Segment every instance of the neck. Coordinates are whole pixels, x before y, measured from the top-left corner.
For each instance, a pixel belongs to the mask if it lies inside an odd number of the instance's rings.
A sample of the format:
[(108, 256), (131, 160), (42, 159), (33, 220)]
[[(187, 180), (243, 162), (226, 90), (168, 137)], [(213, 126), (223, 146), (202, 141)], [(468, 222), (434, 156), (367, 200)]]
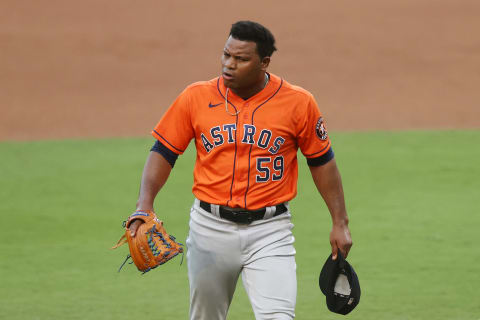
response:
[(235, 93), (238, 96), (245, 100), (246, 100), (255, 95), (259, 92), (265, 88), (269, 81), (269, 77), (265, 72), (262, 77), (260, 77), (259, 81), (249, 88), (237, 90), (239, 89), (231, 89), (231, 91)]

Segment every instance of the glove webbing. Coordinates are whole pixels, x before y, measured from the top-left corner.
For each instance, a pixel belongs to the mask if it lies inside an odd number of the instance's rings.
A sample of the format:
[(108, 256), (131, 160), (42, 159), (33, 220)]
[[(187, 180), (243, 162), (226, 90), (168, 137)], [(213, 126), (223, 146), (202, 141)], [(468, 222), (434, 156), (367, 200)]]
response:
[[(149, 233), (148, 238), (148, 243), (153, 254), (156, 256), (160, 255), (160, 251), (159, 253), (158, 249), (157, 245), (156, 247), (154, 242), (153, 237), (156, 236), (164, 243), (166, 248), (171, 248), (171, 244), (167, 242), (162, 233), (158, 232), (155, 227), (154, 225), (148, 232)], [(177, 241), (176, 240), (174, 236), (169, 235), (170, 240), (171, 240), (175, 242)], [(166, 258), (170, 253), (170, 251), (166, 251), (163, 256)], [(174, 256), (172, 256), (169, 260), (178, 255), (178, 251)], [(182, 258), (181, 265), (183, 261), (183, 251), (182, 253)], [(183, 244), (177, 242), (180, 245), (183, 246)], [(164, 263), (168, 261), (166, 261), (158, 265), (160, 265)], [(150, 270), (152, 269), (145, 271), (146, 272)]]
[[(153, 239), (153, 235), (157, 235), (164, 244), (167, 248), (171, 248), (171, 245), (167, 242), (163, 236), (164, 235), (156, 230), (154, 225), (148, 232), (149, 234), (148, 239), (148, 243), (154, 255), (158, 256), (160, 253), (154, 243)], [(114, 249), (128, 242), (125, 233), (117, 243), (112, 249)], [(119, 273), (123, 267), (131, 256), (129, 253), (126, 258), (118, 270)], [(142, 275), (151, 270), (163, 264), (168, 261), (168, 260), (152, 268), (149, 268), (142, 273)], [(171, 240), (176, 242), (176, 238), (170, 234), (169, 237)], [(184, 252), (182, 252), (182, 257), (180, 265), (182, 266), (184, 257)], [(170, 251), (166, 251), (164, 255), (166, 258), (170, 253)], [(172, 256), (169, 260), (178, 255), (178, 251), (174, 256)], [(129, 264), (133, 264), (132, 260)], [(178, 244), (183, 245), (183, 244), (178, 242)], [(124, 227), (126, 222), (124, 220)]]

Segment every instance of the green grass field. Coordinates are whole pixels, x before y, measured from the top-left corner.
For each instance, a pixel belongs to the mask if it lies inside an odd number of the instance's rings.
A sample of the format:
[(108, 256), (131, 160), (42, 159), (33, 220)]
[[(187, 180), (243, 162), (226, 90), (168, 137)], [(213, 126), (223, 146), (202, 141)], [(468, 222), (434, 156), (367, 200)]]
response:
[[(126, 245), (114, 251), (109, 249), (122, 234), (121, 222), (134, 209), (142, 168), (152, 140), (148, 138), (100, 140), (0, 143), (0, 211), (1, 215), (0, 252), (0, 319), (83, 319), (188, 319), (188, 284), (186, 263), (180, 265), (180, 257), (143, 276), (132, 265), (126, 265), (120, 274), (117, 270), (127, 253)], [(360, 305), (347, 317), (351, 319), (480, 319), (480, 266), (479, 233), (480, 219), (480, 131), (420, 131), (416, 132), (332, 133), (337, 162), (342, 173), (354, 244), (348, 260), (356, 269), (363, 287)], [(297, 251), (298, 279), (297, 319), (341, 319), (328, 311), (318, 285), (318, 275), (330, 249), (328, 241), (330, 217), (312, 182), (301, 154), (298, 197), (291, 203)], [(185, 155), (180, 157), (168, 182), (156, 201), (156, 209), (171, 233), (184, 242), (188, 231), (188, 214), (193, 198), (191, 191), (194, 154), (191, 146)], [(227, 319), (253, 319), (253, 314), (240, 282)]]

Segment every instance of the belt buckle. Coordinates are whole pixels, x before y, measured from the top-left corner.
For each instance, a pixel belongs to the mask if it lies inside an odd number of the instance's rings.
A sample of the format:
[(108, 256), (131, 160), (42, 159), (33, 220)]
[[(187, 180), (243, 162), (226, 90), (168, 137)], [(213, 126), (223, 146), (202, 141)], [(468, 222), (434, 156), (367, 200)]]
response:
[(237, 223), (242, 224), (247, 224), (247, 225), (253, 222), (253, 217), (251, 213), (249, 211), (245, 210), (241, 210), (237, 211), (231, 211), (232, 214)]

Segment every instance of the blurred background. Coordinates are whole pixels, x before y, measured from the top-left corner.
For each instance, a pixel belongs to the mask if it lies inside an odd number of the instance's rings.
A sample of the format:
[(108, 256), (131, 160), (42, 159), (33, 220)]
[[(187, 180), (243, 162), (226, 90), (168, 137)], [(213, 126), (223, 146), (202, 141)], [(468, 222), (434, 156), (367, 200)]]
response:
[(215, 78), (220, 72), (220, 56), (231, 24), (238, 20), (247, 19), (257, 21), (270, 28), (276, 37), (279, 51), (273, 55), (270, 71), (311, 91), (315, 96), (331, 130), (407, 129), (424, 128), (478, 128), (480, 124), (480, 36), (480, 2), (475, 0), (416, 0), (388, 1), (376, 0), (354, 1), (349, 0), (295, 1), (168, 1), (93, 0), (77, 1), (53, 0), (46, 1), (0, 0), (0, 140), (53, 139), (67, 137), (99, 137), (146, 136), (173, 99), (191, 82)]
[[(276, 37), (278, 51), (272, 57), (270, 71), (312, 92), (326, 119), (337, 162), (341, 172), (354, 245), (348, 258), (358, 274), (362, 288), (361, 304), (347, 317), (352, 319), (425, 320), (480, 320), (479, 282), (480, 168), (480, 0), (301, 0), (289, 1), (255, 0), (232, 1), (114, 0), (0, 0), (0, 223), (0, 320), (116, 320), (155, 317), (162, 319), (187, 319), (189, 299), (187, 269), (178, 258), (142, 277), (133, 265), (126, 265), (120, 274), (116, 272), (129, 249), (108, 250), (122, 234), (121, 222), (135, 209), (140, 179), (147, 154), (153, 142), (150, 131), (177, 95), (192, 82), (212, 79), (220, 74), (220, 58), (231, 24), (244, 19), (257, 21), (268, 27)], [(328, 239), (332, 218), (313, 183), (305, 159), (300, 153), (298, 195), (291, 203), (297, 254), (298, 299), (296, 312), (298, 320), (339, 319), (328, 311), (318, 285), (318, 274), (331, 249)], [(155, 209), (172, 234), (183, 243), (187, 236), (195, 149), (190, 146), (177, 162), (169, 180), (156, 199)], [(250, 303), (240, 281), (229, 314), (228, 320), (254, 319)]]

